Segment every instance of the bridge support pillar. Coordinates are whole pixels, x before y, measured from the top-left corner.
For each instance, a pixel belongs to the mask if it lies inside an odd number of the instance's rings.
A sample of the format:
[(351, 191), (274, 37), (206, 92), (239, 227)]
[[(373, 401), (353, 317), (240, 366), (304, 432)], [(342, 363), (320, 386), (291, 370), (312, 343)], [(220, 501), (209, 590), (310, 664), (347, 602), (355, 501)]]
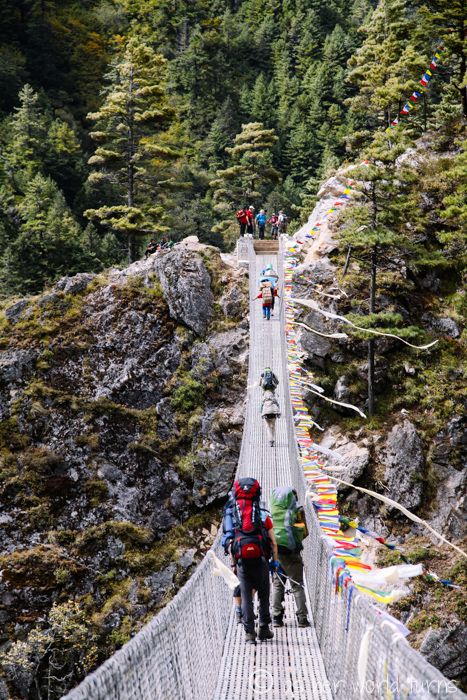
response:
[(236, 247), (237, 254), (237, 258), (239, 266), (244, 267), (248, 267), (250, 260), (250, 252), (252, 245), (253, 240), (249, 236), (240, 237), (237, 241), (237, 249)]

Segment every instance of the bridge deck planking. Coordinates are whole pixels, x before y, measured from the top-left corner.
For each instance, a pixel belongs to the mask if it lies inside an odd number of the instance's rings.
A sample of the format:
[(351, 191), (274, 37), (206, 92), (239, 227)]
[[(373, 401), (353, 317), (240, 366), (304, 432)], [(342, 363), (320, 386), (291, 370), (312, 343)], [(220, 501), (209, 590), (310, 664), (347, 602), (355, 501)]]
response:
[[(271, 641), (259, 643), (255, 647), (245, 645), (243, 627), (236, 623), (233, 609), (225, 643), (215, 700), (253, 700), (264, 697), (268, 700), (295, 700), (306, 698), (317, 700), (330, 700), (331, 695), (314, 627), (302, 629), (296, 625), (293, 595), (286, 595), (285, 626), (274, 630), (276, 636)], [(257, 385), (249, 390), (243, 450), (238, 470), (238, 476), (253, 476), (260, 481), (266, 502), (273, 487), (292, 484), (289, 456), (288, 434), (284, 415), (277, 421), (276, 446), (272, 449), (268, 443), (265, 427), (260, 414), (261, 390)], [(276, 301), (276, 312), (269, 322), (262, 320), (261, 300), (252, 301), (250, 305), (250, 352), (249, 387), (258, 380), (265, 366), (270, 366), (277, 375), (280, 383), (276, 392), (281, 408), (285, 408), (288, 388), (288, 379), (283, 372), (281, 335), (284, 331), (282, 312), (283, 304), (282, 299)], [(271, 254), (255, 255), (256, 271), (250, 269), (250, 297), (254, 297), (257, 292), (257, 282), (262, 268), (270, 262), (277, 270), (277, 256)], [(279, 293), (282, 297), (283, 281), (280, 280)]]

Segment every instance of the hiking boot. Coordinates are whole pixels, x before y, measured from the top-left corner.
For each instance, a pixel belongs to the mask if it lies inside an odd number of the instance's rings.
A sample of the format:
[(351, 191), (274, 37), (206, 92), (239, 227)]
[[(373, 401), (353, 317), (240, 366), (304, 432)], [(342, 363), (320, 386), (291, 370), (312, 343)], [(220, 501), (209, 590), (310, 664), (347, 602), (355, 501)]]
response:
[(270, 446), (273, 447), (275, 446), (275, 441), (273, 440), (270, 441)]
[(236, 610), (235, 612), (237, 625), (238, 624), (241, 624), (243, 620), (243, 615), (241, 610)]
[(307, 628), (311, 626), (310, 623), (307, 618), (303, 618), (298, 620), (298, 627), (303, 628)]
[(275, 628), (279, 628), (284, 626), (283, 618), (281, 617), (274, 617), (273, 620), (273, 625)]
[(245, 636), (245, 640), (246, 644), (252, 645), (256, 645), (256, 633), (254, 632), (249, 633), (247, 632)]
[(263, 641), (274, 638), (274, 634), (270, 628), (268, 624), (264, 626), (259, 626), (258, 640)]

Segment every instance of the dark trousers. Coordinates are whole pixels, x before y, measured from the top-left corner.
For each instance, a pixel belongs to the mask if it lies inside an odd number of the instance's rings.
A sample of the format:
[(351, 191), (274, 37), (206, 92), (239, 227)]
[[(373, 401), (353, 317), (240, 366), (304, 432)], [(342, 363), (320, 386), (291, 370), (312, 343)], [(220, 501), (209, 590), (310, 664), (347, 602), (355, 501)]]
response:
[(240, 236), (243, 237), (245, 235), (246, 227), (247, 224), (245, 223), (240, 223)]
[(253, 588), (257, 591), (259, 603), (259, 625), (264, 626), (269, 625), (271, 621), (269, 600), (270, 594), (269, 568), (267, 562), (263, 559), (258, 560), (241, 561), (237, 567), (237, 576), (240, 582), (242, 606), (243, 623), (246, 633), (252, 633), (255, 631), (254, 622), (254, 613), (252, 595)]
[(264, 239), (265, 230), (265, 226), (263, 225), (258, 225), (259, 235), (259, 239)]
[[(299, 622), (307, 620), (307, 609), (305, 592), (303, 586), (303, 562), (300, 552), (286, 552), (281, 549), (279, 552), (279, 562), (285, 574), (295, 581), (290, 583), (295, 600), (297, 617)], [(285, 586), (287, 579), (276, 573), (274, 577), (273, 592), (273, 612), (274, 618), (282, 619), (283, 613), (283, 608), (282, 604), (284, 600)]]
[(247, 229), (247, 233), (253, 235), (254, 235), (254, 227), (252, 223), (250, 222), (249, 221), (246, 225)]

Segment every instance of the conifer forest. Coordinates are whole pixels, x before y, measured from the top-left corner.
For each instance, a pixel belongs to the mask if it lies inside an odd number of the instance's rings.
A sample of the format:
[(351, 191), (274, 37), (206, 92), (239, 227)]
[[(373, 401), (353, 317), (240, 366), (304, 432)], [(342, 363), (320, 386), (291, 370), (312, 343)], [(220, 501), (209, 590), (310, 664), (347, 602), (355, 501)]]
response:
[[(236, 213), (251, 206), (267, 218), (285, 211), (288, 232), (313, 247), (321, 234), (326, 261), (306, 255), (293, 294), (320, 302), (302, 309), (304, 364), (330, 402), (310, 393), (304, 396), (330, 450), (344, 449), (359, 465), (351, 482), (391, 496), (466, 551), (465, 494), (466, 485), (465, 394), (467, 187), (467, 14), (464, 0), (0, 0), (0, 699), (58, 700), (129, 640), (176, 594), (213, 542), (238, 459), (247, 382), (249, 300), (247, 274), (232, 262), (240, 232)], [(401, 546), (409, 563), (422, 562), (435, 575), (418, 580), (391, 612), (411, 630), (409, 641), (458, 686), (466, 688), (467, 558), (444, 550), (394, 510), (352, 490), (339, 491), (341, 512)], [(381, 567), (400, 563), (397, 553), (386, 551), (375, 559)], [(197, 236), (193, 255), (176, 243)], [(147, 259), (164, 241), (170, 252)], [(361, 406), (365, 420), (347, 408)]]

